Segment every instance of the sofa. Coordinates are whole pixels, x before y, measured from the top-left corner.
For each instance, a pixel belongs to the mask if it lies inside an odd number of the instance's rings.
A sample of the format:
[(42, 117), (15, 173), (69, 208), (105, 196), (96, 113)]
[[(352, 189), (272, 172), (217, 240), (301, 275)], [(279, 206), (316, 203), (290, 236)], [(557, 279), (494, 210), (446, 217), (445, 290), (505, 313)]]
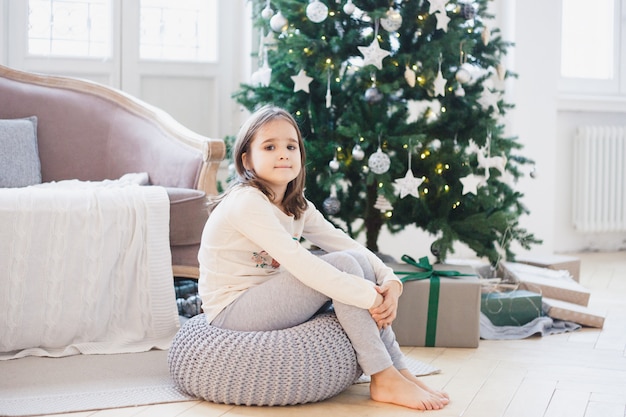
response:
[[(163, 111), (122, 92), (97, 83), (73, 78), (34, 74), (0, 66), (0, 120), (28, 118), (35, 121), (36, 144), (39, 166), (29, 184), (67, 180), (98, 181), (118, 179), (126, 174), (147, 173), (148, 184), (165, 187), (170, 202), (169, 231), (173, 277), (198, 278), (198, 263), (197, 256), (203, 227), (208, 217), (206, 197), (217, 193), (217, 174), (219, 166), (225, 155), (225, 145), (223, 139), (209, 138), (195, 133), (184, 127)], [(13, 161), (7, 150), (0, 149), (9, 162)], [(18, 168), (22, 168), (28, 163), (19, 163)]]

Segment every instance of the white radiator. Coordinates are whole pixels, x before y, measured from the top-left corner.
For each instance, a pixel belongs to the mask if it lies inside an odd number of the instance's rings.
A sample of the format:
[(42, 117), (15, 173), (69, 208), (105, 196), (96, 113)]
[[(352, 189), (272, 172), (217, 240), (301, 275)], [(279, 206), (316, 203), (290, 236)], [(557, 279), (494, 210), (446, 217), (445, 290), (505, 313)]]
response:
[(585, 126), (578, 128), (574, 139), (573, 182), (573, 222), (576, 229), (582, 232), (597, 232), (626, 231), (626, 126)]

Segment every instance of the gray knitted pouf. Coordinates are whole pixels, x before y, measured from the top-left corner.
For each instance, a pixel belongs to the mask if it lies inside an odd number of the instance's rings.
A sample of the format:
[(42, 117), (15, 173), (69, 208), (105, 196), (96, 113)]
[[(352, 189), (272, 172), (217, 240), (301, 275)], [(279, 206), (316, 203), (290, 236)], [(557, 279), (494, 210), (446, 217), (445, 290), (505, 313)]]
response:
[(171, 376), (180, 389), (191, 395), (211, 402), (240, 405), (289, 405), (320, 401), (339, 394), (354, 382), (362, 373), (356, 362), (356, 353), (334, 314), (319, 315), (300, 325), (285, 330), (245, 332), (220, 329), (208, 324), (203, 314), (194, 316), (183, 325), (173, 340), (168, 356), (168, 362)]

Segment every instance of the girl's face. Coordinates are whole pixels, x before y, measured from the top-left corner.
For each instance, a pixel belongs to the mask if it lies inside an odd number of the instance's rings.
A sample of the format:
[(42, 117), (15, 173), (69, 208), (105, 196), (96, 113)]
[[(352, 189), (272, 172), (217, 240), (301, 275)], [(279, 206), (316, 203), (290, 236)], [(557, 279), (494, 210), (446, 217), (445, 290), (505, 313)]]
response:
[(285, 120), (278, 118), (267, 123), (259, 129), (249, 145), (247, 152), (242, 154), (242, 161), (245, 168), (254, 171), (257, 177), (265, 181), (277, 197), (282, 198), (288, 184), (298, 176), (302, 168), (301, 163), (301, 151), (299, 145), (297, 132), (293, 125)]

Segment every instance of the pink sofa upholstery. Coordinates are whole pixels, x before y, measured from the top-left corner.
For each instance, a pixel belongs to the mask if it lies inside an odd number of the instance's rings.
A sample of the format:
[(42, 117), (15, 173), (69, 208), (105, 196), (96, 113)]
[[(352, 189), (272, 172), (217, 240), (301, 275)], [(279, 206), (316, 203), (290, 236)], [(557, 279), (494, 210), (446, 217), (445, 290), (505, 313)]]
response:
[(95, 83), (69, 78), (31, 74), (0, 66), (0, 119), (12, 119), (37, 116), (37, 143), (41, 165), (42, 182), (76, 179), (90, 181), (120, 178), (123, 174), (144, 172), (148, 173), (150, 184), (166, 187), (170, 200), (170, 240), (174, 276), (198, 277), (197, 253), (202, 229), (207, 218), (206, 195), (217, 194), (217, 172), (220, 162), (225, 156), (224, 140), (204, 137), (186, 129), (162, 111), (121, 92)]

